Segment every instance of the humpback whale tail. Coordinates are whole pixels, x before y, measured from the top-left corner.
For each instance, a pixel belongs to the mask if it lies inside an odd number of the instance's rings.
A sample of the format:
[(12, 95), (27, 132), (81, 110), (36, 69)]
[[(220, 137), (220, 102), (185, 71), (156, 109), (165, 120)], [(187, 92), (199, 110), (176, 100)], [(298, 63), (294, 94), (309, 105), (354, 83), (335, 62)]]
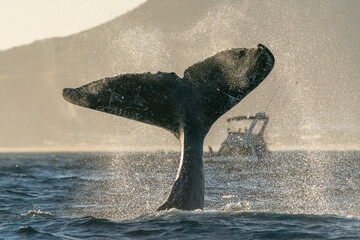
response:
[(202, 156), (203, 152), (203, 141), (213, 123), (221, 116), (239, 102), (263, 81), (273, 68), (274, 58), (270, 51), (264, 46), (260, 44), (255, 48), (248, 49), (240, 48), (222, 51), (207, 59), (192, 66), (185, 70), (183, 79), (173, 73), (159, 72), (155, 74), (148, 73), (136, 74), (125, 74), (96, 81), (75, 89), (67, 88), (63, 90), (63, 97), (69, 102), (84, 107), (132, 119), (167, 129), (174, 134), (181, 144), (181, 160), (177, 176), (167, 200), (157, 210), (163, 210), (173, 208), (187, 210), (202, 209), (204, 205), (204, 176)]

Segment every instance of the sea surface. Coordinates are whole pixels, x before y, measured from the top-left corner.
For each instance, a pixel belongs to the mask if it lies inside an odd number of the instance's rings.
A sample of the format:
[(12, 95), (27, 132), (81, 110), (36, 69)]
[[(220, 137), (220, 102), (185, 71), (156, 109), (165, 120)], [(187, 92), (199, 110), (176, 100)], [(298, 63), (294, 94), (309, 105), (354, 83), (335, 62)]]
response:
[(205, 164), (206, 189), (204, 210), (192, 211), (173, 210), (160, 212), (154, 211), (166, 198), (176, 175), (179, 153), (6, 153), (0, 153), (0, 239), (360, 239), (360, 152), (352, 151), (326, 151), (320, 152), (293, 151), (289, 152), (273, 152), (271, 159), (259, 160), (248, 158), (237, 158), (222, 162), (214, 160)]

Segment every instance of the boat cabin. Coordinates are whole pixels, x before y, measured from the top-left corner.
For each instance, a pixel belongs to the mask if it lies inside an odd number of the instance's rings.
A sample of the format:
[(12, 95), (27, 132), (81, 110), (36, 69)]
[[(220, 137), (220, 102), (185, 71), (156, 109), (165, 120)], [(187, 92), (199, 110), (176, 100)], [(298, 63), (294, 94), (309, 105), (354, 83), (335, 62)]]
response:
[(234, 117), (227, 119), (229, 125), (228, 130), (228, 136), (222, 144), (216, 156), (255, 156), (258, 158), (263, 158), (269, 153), (268, 148), (266, 143), (264, 139), (264, 135), (265, 129), (269, 119), (264, 112), (260, 112), (253, 116), (240, 116)]

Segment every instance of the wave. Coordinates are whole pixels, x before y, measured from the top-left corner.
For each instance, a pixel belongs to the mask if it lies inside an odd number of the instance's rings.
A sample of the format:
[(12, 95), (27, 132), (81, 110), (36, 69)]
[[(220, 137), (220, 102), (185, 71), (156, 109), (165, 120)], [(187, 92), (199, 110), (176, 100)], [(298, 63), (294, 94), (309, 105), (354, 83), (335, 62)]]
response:
[(18, 228), (18, 232), (20, 233), (31, 234), (35, 234), (40, 233), (40, 232), (29, 226), (21, 226)]
[(13, 212), (8, 209), (0, 209), (0, 222), (1, 222), (5, 221), (4, 222), (12, 218), (14, 218), (18, 216), (17, 214)]
[(91, 217), (83, 217), (85, 218), (77, 219), (79, 220), (75, 222), (75, 226), (80, 227), (90, 227), (94, 226), (99, 227), (104, 226), (102, 227), (107, 227), (115, 225), (117, 225), (117, 223), (113, 221), (107, 219)]
[(9, 196), (7, 197), (11, 196), (13, 198), (15, 196), (23, 198), (36, 198), (37, 196), (37, 195), (30, 193), (23, 192), (19, 190), (7, 189), (9, 190), (7, 190), (2, 194), (5, 196)]
[(205, 210), (185, 211), (176, 209), (172, 209), (153, 213), (152, 214), (142, 215), (132, 220), (125, 220), (128, 221), (135, 221), (168, 220), (176, 220), (180, 219), (185, 220), (200, 220), (198, 221), (207, 220), (226, 219), (230, 218), (235, 219), (242, 219), (244, 218), (257, 220), (262, 221), (284, 221), (291, 220), (297, 221), (312, 222), (316, 221), (325, 223), (331, 221), (337, 222), (341, 222), (356, 221), (360, 226), (360, 216), (346, 215), (348, 216), (328, 215), (302, 214), (281, 213), (258, 211), (249, 211), (245, 210), (247, 207), (247, 203), (239, 202), (241, 203), (237, 203), (227, 204), (223, 209), (219, 210)]
[(34, 209), (32, 210), (27, 211), (29, 212), (23, 213), (22, 212), (21, 217), (30, 217), (34, 218), (35, 217), (50, 218), (52, 218), (56, 217), (49, 212), (43, 212), (39, 209)]
[(74, 238), (65, 236), (51, 233), (43, 231), (37, 230), (34, 228), (30, 226), (20, 226), (19, 228), (18, 226), (17, 233), (23, 238), (21, 238), (22, 240), (25, 236), (27, 240), (30, 236), (31, 238), (32, 239), (53, 239), (51, 240), (60, 239), (76, 239)]
[(112, 236), (143, 239), (153, 238), (197, 239), (215, 239), (220, 237), (227, 239), (239, 239), (240, 237), (246, 239), (290, 239), (294, 238), (305, 239), (326, 239), (334, 237), (339, 238), (350, 236), (356, 238), (360, 237), (359, 233), (357, 230), (360, 226), (360, 221), (357, 219), (328, 215), (281, 214), (269, 212), (236, 212), (208, 210), (186, 211), (172, 209), (169, 210), (141, 216), (133, 220), (129, 220), (117, 222), (104, 219), (94, 218), (79, 219), (70, 224), (74, 228), (86, 228), (97, 234), (106, 234), (109, 229), (113, 229)]
[[(64, 218), (60, 217), (37, 219), (30, 218), (20, 220), (20, 225), (15, 234), (19, 234), (24, 238), (41, 239), (77, 239), (81, 238), (102, 239), (119, 239), (123, 238), (150, 239), (216, 239), (220, 238), (227, 239), (291, 239), (295, 238), (302, 239), (333, 239), (342, 238), (359, 239), (360, 219), (352, 216), (344, 217), (325, 215), (283, 214), (267, 212), (213, 210), (184, 211), (172, 209), (170, 210), (144, 215), (132, 220), (120, 221), (112, 221), (107, 219), (91, 217), (77, 218)], [(25, 213), (26, 216), (49, 214), (37, 209)]]

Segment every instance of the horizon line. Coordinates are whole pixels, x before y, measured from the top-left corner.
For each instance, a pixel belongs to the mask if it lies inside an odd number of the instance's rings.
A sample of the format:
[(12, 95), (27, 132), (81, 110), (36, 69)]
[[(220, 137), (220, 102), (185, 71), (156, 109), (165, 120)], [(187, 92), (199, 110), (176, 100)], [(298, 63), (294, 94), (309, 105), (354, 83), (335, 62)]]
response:
[[(169, 147), (159, 146), (157, 147), (147, 147), (143, 148), (135, 147), (128, 147), (124, 148), (108, 147), (10, 147), (0, 148), (0, 153), (53, 153), (57, 152), (62, 153), (73, 153), (90, 152), (94, 153), (99, 152), (121, 152), (125, 153), (136, 152), (180, 152), (180, 147)], [(316, 146), (294, 145), (285, 145), (281, 146), (269, 146), (269, 150), (274, 152), (291, 151), (360, 151), (360, 145), (344, 146)], [(204, 151), (204, 153), (208, 151)]]

